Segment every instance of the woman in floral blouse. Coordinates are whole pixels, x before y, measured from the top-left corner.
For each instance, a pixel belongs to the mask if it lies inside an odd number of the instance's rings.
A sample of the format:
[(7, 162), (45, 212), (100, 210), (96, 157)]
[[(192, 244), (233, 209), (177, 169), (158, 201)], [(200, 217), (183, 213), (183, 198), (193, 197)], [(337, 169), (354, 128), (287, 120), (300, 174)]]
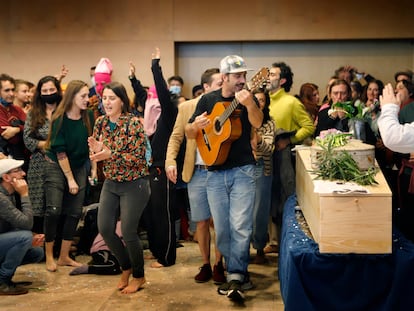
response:
[[(93, 135), (88, 140), (91, 153), (90, 158), (93, 162), (103, 161), (103, 169), (105, 180), (101, 191), (98, 214), (98, 228), (106, 243), (121, 265), (122, 274), (117, 286), (120, 291), (125, 294), (137, 292), (145, 284), (143, 249), (137, 231), (140, 218), (149, 198), (150, 192), (148, 176), (149, 172), (146, 157), (146, 139), (142, 125), (138, 118), (131, 114), (129, 100), (127, 93), (123, 85), (117, 82), (111, 82), (105, 86), (102, 98), (105, 114), (96, 120)], [(120, 216), (122, 233), (125, 245), (116, 233), (116, 223)]]

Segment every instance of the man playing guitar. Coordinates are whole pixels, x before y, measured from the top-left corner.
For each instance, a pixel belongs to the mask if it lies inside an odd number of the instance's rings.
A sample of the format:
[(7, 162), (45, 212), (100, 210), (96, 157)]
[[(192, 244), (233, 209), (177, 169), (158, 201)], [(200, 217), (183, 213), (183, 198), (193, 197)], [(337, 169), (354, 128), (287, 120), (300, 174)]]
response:
[[(251, 238), (255, 187), (255, 161), (250, 142), (250, 136), (252, 128), (258, 128), (262, 125), (263, 114), (253, 96), (245, 87), (246, 81), (247, 68), (243, 59), (236, 55), (230, 55), (222, 59), (220, 65), (220, 71), (223, 75), (223, 84), (222, 88), (204, 95), (198, 103), (195, 111), (186, 128), (186, 134), (188, 138), (196, 138), (200, 131), (205, 130), (217, 120), (210, 118), (210, 114), (216, 109), (216, 105), (223, 105), (229, 102), (237, 101), (237, 107), (234, 118), (240, 122), (240, 129), (237, 129), (239, 137), (232, 141), (229, 146), (228, 155), (221, 164), (209, 166), (207, 176), (207, 194), (215, 226), (217, 246), (225, 258), (227, 270), (227, 283), (221, 284), (217, 291), (235, 301), (239, 301), (244, 299), (243, 289), (248, 289), (251, 285), (247, 269), (249, 261), (249, 250)], [(213, 124), (218, 133), (217, 125)]]

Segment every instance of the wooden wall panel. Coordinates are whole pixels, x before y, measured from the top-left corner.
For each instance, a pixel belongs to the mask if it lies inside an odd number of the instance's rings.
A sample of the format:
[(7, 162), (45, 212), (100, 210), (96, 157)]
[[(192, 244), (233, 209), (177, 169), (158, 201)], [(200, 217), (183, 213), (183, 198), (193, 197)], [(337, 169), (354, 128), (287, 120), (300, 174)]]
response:
[(145, 85), (149, 85), (153, 84), (151, 69), (150, 70), (152, 54), (155, 46), (160, 47), (161, 53), (161, 64), (165, 75), (168, 76), (174, 74), (174, 44), (170, 41), (147, 41), (139, 42), (134, 41), (130, 42), (118, 42), (114, 45), (110, 45), (100, 42), (93, 42), (88, 44), (58, 43), (44, 43), (40, 44), (30, 43), (22, 43), (14, 44), (13, 47), (1, 55), (1, 61), (0, 72), (6, 72), (17, 78), (27, 79), (36, 83), (43, 75), (58, 73), (63, 63), (70, 71), (64, 82), (74, 79), (80, 79), (89, 83), (89, 68), (97, 64), (101, 57), (106, 57), (110, 59), (113, 65), (113, 73), (112, 78), (121, 82), (131, 91), (129, 87), (130, 84), (128, 78), (129, 60), (136, 64), (136, 75)]
[(96, 1), (74, 0), (69, 1), (59, 0), (54, 1), (46, 0), (24, 1), (10, 1), (10, 17), (8, 21), (10, 33), (10, 41), (16, 42), (106, 42), (158, 40), (173, 40), (173, 18), (172, 1), (160, 0), (144, 1), (122, 0), (114, 1), (106, 0)]
[(396, 3), (384, 0), (371, 1), (349, 0), (334, 1), (274, 0), (245, 0), (233, 1), (213, 0), (200, 2), (189, 0), (175, 1), (174, 10), (174, 37), (176, 41), (240, 41), (271, 40), (326, 40), (347, 39), (414, 38), (414, 29), (412, 25), (412, 17), (414, 10), (414, 2), (410, 0), (401, 0)]
[[(136, 63), (139, 78), (148, 85), (153, 83), (150, 69), (151, 53), (157, 45), (161, 48), (163, 72), (166, 77), (175, 73), (180, 74), (189, 82), (185, 88), (198, 79), (201, 70), (207, 63), (198, 63), (194, 67), (182, 64), (193, 62), (191, 49), (185, 52), (176, 46), (180, 43), (219, 43), (217, 55), (225, 55), (233, 44), (246, 48), (246, 43), (259, 57), (268, 51), (265, 42), (271, 42), (291, 50), (285, 55), (294, 55), (297, 42), (302, 43), (301, 48), (308, 49), (300, 56), (306, 59), (314, 54), (322, 58), (326, 51), (313, 48), (313, 39), (330, 42), (332, 46), (344, 39), (391, 38), (414, 39), (412, 17), (414, 0), (400, 0), (398, 4), (383, 0), (379, 0), (373, 5), (368, 1), (347, 0), (347, 1), (252, 0), (211, 0), (207, 2), (190, 0), (120, 0), (116, 1), (54, 0), (2, 0), (0, 26), (0, 72), (6, 72), (17, 78), (24, 78), (36, 82), (44, 75), (57, 73), (62, 64), (67, 65), (70, 71), (67, 81), (74, 78), (89, 81), (89, 67), (96, 64), (102, 56), (110, 58), (114, 66), (114, 78), (128, 86), (128, 60)], [(409, 59), (404, 67), (413, 68), (414, 56), (412, 48), (405, 51), (404, 57)], [(366, 57), (365, 62), (376, 67), (375, 50), (372, 55)], [(357, 47), (349, 61), (358, 59), (359, 47)], [(314, 75), (318, 74), (318, 69), (311, 66), (308, 70), (315, 70)], [(341, 53), (341, 50), (332, 49), (331, 53)], [(392, 49), (387, 48), (386, 53), (394, 54)], [(336, 66), (336, 62), (332, 62), (327, 67)], [(176, 50), (185, 54), (176, 56)]]

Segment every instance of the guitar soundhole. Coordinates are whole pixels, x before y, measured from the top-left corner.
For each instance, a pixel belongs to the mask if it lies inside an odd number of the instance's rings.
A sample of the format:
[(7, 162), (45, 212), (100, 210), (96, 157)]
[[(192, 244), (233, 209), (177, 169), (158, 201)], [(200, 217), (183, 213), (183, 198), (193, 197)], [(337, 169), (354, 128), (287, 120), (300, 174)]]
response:
[(220, 132), (221, 131), (221, 127), (220, 122), (217, 118), (217, 120), (215, 120), (214, 127), (216, 132)]

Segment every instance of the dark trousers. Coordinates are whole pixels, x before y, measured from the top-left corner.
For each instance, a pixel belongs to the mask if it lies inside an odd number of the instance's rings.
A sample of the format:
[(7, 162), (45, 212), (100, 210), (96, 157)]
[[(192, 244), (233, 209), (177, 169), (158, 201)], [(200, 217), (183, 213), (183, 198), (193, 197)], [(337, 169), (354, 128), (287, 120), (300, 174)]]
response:
[[(139, 178), (132, 181), (116, 182), (108, 179), (104, 181), (98, 209), (98, 227), (101, 234), (110, 250), (114, 254), (124, 271), (132, 268), (132, 274), (134, 278), (139, 278), (144, 277), (144, 261), (142, 245), (138, 235), (138, 227), (140, 219), (149, 197), (149, 184), (147, 178)], [(124, 244), (121, 239), (116, 233), (116, 224), (119, 216), (121, 223), (121, 228)]]
[(400, 191), (399, 197), (400, 205), (398, 209), (393, 212), (394, 223), (397, 227), (406, 237), (412, 241), (414, 241), (414, 193), (410, 193), (409, 190), (410, 178), (412, 177), (408, 174), (402, 173), (399, 177), (399, 183)]
[(160, 264), (167, 266), (174, 265), (176, 260), (176, 242), (175, 221), (176, 217), (175, 202), (175, 190), (171, 183), (167, 179), (164, 167), (150, 167), (150, 180), (151, 196), (147, 207), (144, 212), (145, 222), (148, 236), (149, 248)]
[(295, 170), (293, 163), (294, 162), (292, 156), (291, 147), (290, 145), (285, 148), (286, 149), (275, 151), (273, 155), (273, 175), (271, 205), (271, 213), (273, 221), (275, 222), (278, 234), (279, 241), (281, 237), (281, 230), (284, 206), (287, 199), (290, 196), (295, 192), (296, 183)]
[(63, 240), (72, 240), (75, 233), (82, 212), (82, 208), (85, 196), (85, 192), (87, 179), (87, 173), (86, 166), (72, 169), (74, 177), (79, 187), (79, 192), (75, 195), (70, 194), (68, 190), (68, 185), (65, 177), (58, 163), (47, 161), (45, 169), (45, 198), (46, 206), (44, 224), (45, 242), (51, 242), (55, 240), (58, 229), (59, 218), (64, 215), (64, 220), (62, 228), (62, 236)]

